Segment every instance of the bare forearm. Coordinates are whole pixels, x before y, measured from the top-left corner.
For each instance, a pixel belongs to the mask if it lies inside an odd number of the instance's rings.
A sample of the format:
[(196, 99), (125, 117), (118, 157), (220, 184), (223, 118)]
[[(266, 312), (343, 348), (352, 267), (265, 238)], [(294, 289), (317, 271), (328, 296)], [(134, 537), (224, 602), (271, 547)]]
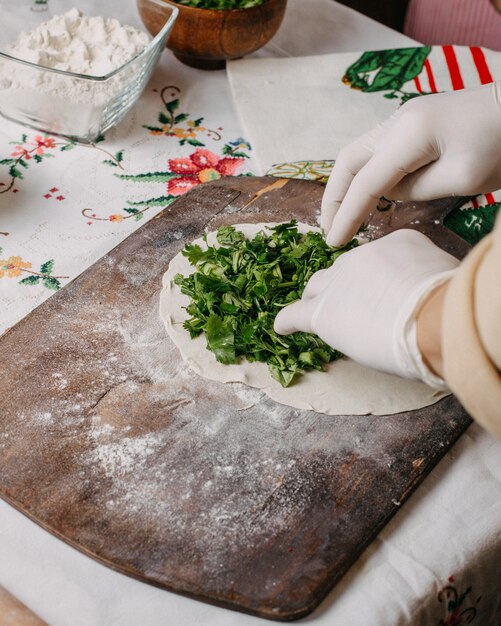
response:
[(448, 281), (432, 291), (419, 310), (416, 321), (417, 343), (426, 365), (438, 376), (443, 377), (443, 366), (441, 342), (441, 331), (444, 299), (447, 289)]

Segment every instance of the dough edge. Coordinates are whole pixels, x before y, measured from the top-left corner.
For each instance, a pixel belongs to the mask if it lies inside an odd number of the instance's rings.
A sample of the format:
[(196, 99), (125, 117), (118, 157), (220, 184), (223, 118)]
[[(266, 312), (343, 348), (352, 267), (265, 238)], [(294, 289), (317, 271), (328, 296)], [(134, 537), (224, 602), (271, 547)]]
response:
[[(265, 363), (256, 362), (252, 363), (242, 358), (239, 363), (226, 365), (217, 362), (213, 353), (206, 349), (206, 341), (203, 335), (193, 339), (181, 325), (188, 316), (183, 308), (189, 303), (189, 299), (174, 282), (174, 276), (179, 273), (185, 276), (194, 272), (194, 268), (180, 251), (171, 261), (163, 277), (163, 286), (160, 296), (160, 314), (168, 334), (180, 352), (183, 359), (194, 372), (205, 378), (223, 383), (238, 382), (260, 389), (276, 402), (296, 408), (314, 411), (328, 415), (387, 415), (414, 410), (433, 404), (449, 394), (432, 388), (421, 382), (401, 378), (374, 370), (358, 364), (346, 357), (328, 364), (324, 373), (313, 370), (302, 374), (297, 382), (285, 389), (272, 378)], [(242, 231), (249, 239), (264, 228), (276, 224), (249, 223), (234, 225), (236, 229)], [(301, 232), (318, 229), (303, 223), (297, 223)], [(212, 245), (216, 242), (216, 231), (207, 233), (208, 243)], [(204, 247), (204, 241), (202, 237), (192, 241)]]

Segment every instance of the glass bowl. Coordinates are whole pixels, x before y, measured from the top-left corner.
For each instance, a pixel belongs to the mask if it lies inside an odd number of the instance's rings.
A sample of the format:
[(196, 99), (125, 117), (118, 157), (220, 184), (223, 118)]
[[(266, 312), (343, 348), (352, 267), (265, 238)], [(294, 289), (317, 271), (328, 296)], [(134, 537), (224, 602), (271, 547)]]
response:
[(30, 31), (54, 16), (63, 14), (75, 7), (87, 16), (115, 17), (121, 23), (145, 31), (134, 4), (116, 0), (105, 2), (99, 0), (0, 0), (0, 11), (4, 16), (0, 30), (0, 114), (11, 121), (52, 134), (65, 136), (81, 142), (91, 143), (118, 123), (134, 105), (143, 91), (160, 56), (165, 47), (167, 37), (179, 12), (174, 6), (170, 11), (165, 11), (165, 4), (160, 0), (150, 0), (151, 10), (157, 11), (161, 26), (158, 33), (137, 55), (121, 66), (102, 76), (84, 75), (62, 70), (47, 68), (37, 64), (19, 59), (4, 52), (6, 45), (15, 41), (21, 31)]

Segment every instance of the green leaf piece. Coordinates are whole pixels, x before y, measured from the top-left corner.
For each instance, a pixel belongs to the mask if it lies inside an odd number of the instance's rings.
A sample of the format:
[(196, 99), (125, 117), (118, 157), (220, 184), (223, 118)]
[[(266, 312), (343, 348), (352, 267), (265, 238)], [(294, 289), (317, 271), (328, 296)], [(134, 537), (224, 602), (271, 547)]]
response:
[(204, 9), (217, 9), (221, 10), (250, 8), (262, 4), (264, 0), (177, 0), (178, 3), (181, 4)]
[(129, 180), (135, 182), (167, 182), (172, 179), (178, 176), (178, 174), (166, 171), (159, 171), (155, 172), (144, 173), (133, 175), (115, 174), (120, 178), (124, 180)]
[(40, 272), (43, 274), (50, 274), (53, 272), (54, 266), (54, 260), (49, 260), (42, 264), (40, 268)]
[(295, 220), (261, 231), (251, 241), (232, 226), (221, 227), (217, 232), (218, 246), (189, 244), (182, 250), (196, 271), (188, 276), (176, 275), (174, 281), (191, 300), (186, 309), (189, 317), (183, 325), (193, 338), (205, 332), (208, 350), (212, 350), (220, 363), (234, 363), (242, 356), (251, 361), (261, 361), (268, 364), (270, 375), (286, 388), (293, 383), (303, 370), (322, 370), (327, 362), (343, 356), (314, 335), (299, 332), (289, 336), (278, 336), (272, 327), (277, 313), (286, 305), (300, 298), (306, 284), (315, 271), (329, 267), (337, 257), (356, 245), (355, 240), (341, 248), (329, 248), (320, 232), (299, 233)]
[(224, 226), (219, 228), (217, 232), (217, 240), (219, 244), (224, 245), (231, 245), (237, 242), (241, 242), (245, 241), (245, 237), (242, 232), (236, 230), (234, 226), (228, 225), (230, 226)]
[(191, 138), (187, 140), (187, 143), (193, 146), (198, 146), (196, 147), (204, 146), (205, 144), (196, 139)]
[(35, 285), (39, 283), (41, 277), (33, 275), (31, 275), (26, 277), (19, 281), (20, 284), (27, 285)]
[(61, 285), (59, 280), (53, 277), (44, 277), (43, 282), (44, 286), (48, 289), (54, 290), (56, 291), (60, 289)]
[(22, 172), (17, 168), (14, 165), (9, 168), (9, 174), (14, 178), (24, 179)]
[(173, 114), (179, 107), (180, 103), (179, 99), (174, 99), (167, 103), (166, 104), (166, 108), (169, 113)]
[(402, 93), (401, 98), (401, 103), (403, 104), (408, 101), (417, 97), (419, 97), (423, 95), (428, 95), (433, 92), (422, 92), (420, 93)]
[(205, 329), (207, 340), (207, 344), (210, 350), (215, 354), (216, 358), (219, 362), (228, 364), (236, 362), (235, 351), (235, 343), (233, 330), (230, 323), (217, 315), (212, 315), (208, 318)]
[(430, 51), (430, 47), (421, 47), (419, 48), (407, 48), (384, 51), (383, 64), (367, 91), (394, 90), (398, 90), (407, 82), (411, 80), (421, 72), (424, 62)]
[[(343, 80), (355, 89), (359, 89), (365, 92), (375, 92), (385, 90), (392, 91), (399, 91), (405, 83), (411, 80), (421, 72), (425, 61), (431, 50), (431, 46), (422, 46), (422, 47), (391, 49), (379, 51), (371, 51), (363, 53), (361, 57), (347, 69), (346, 74)], [(394, 97), (392, 94), (385, 97)]]
[(165, 196), (161, 196), (156, 198), (152, 198), (147, 200), (135, 202), (129, 201), (128, 202), (131, 206), (135, 206), (144, 208), (156, 206), (166, 206), (174, 200), (174, 196), (170, 195)]
[(294, 377), (297, 372), (297, 368), (291, 369), (282, 369), (277, 365), (272, 363), (268, 365), (271, 376), (276, 380), (284, 387), (288, 387), (291, 383), (293, 381)]

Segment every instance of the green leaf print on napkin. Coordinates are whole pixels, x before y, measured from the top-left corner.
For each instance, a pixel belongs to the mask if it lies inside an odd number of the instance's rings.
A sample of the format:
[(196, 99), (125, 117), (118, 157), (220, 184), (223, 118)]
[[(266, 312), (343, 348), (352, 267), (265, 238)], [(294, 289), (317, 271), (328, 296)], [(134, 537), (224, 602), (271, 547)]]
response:
[(424, 63), (431, 50), (430, 46), (394, 49), (378, 51), (371, 51), (363, 53), (361, 57), (347, 69), (342, 81), (352, 88), (365, 92), (389, 91), (384, 97), (391, 98), (401, 98), (402, 103), (421, 94), (416, 92), (406, 92), (402, 89), (405, 84), (419, 75), (423, 68)]

